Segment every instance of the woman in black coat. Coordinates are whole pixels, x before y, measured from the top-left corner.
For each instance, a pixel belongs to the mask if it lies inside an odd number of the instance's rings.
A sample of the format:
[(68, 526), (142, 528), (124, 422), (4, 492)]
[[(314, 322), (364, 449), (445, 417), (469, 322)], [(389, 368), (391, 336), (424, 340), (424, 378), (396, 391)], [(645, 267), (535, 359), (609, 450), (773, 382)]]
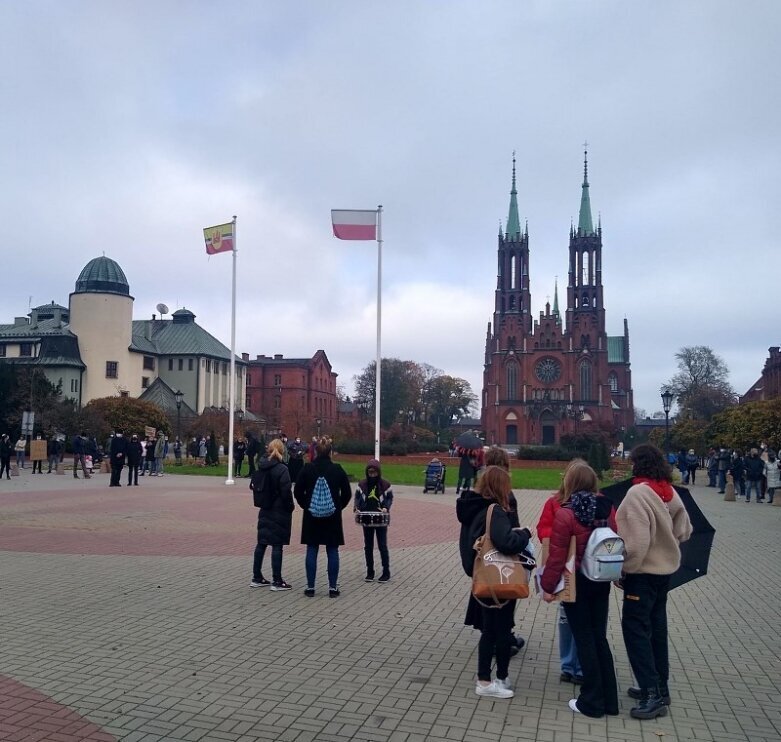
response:
[[(304, 512), (303, 517), (301, 543), (307, 546), (305, 566), (307, 578), (306, 596), (313, 597), (315, 593), (315, 583), (319, 546), (323, 544), (326, 548), (329, 586), (329, 597), (338, 597), (339, 554), (338, 547), (344, 544), (344, 535), (342, 521), (342, 510), (350, 504), (352, 497), (351, 487), (346, 473), (342, 467), (331, 460), (332, 442), (329, 437), (321, 437), (316, 444), (316, 457), (313, 462), (304, 465), (295, 483), (295, 499)], [(322, 477), (327, 485), (333, 502), (334, 512), (327, 517), (315, 517), (311, 511), (312, 497), (318, 480)]]
[(270, 584), (262, 575), (262, 565), (267, 546), (271, 545), (272, 578), (271, 591), (287, 591), (293, 588), (282, 577), (283, 546), (290, 543), (294, 505), (291, 489), (291, 481), (287, 466), (282, 462), (284, 447), (281, 440), (273, 439), (267, 447), (267, 456), (261, 460), (259, 467), (252, 477), (250, 487), (254, 492), (256, 504), (260, 504), (257, 528), (257, 541), (253, 561), (253, 575), (250, 587), (263, 587)]
[[(508, 513), (511, 484), (509, 473), (497, 466), (489, 466), (478, 481), (475, 491), (466, 490), (456, 502), (456, 513), (461, 526), (459, 545), (462, 565), (467, 575), (471, 578), (476, 554), (473, 547), (476, 540), (485, 533), (488, 507), (493, 504), (497, 505), (492, 514), (490, 538), (495, 548), (504, 554), (520, 554), (527, 546), (531, 535), (529, 529), (513, 528)], [(511, 698), (514, 693), (507, 680), (509, 667), (513, 619), (514, 601), (507, 601), (502, 608), (481, 606), (481, 636), (478, 648), (478, 678), (475, 690), (477, 695), (498, 698)], [(496, 655), (496, 679), (491, 682), (491, 664)]]

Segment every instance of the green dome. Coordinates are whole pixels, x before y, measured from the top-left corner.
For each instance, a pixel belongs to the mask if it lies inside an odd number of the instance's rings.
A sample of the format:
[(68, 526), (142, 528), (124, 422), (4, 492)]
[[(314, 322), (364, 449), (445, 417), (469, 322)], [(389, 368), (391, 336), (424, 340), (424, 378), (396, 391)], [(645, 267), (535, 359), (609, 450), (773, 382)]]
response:
[(118, 264), (113, 260), (104, 256), (101, 256), (90, 261), (81, 272), (76, 282), (75, 293), (110, 293), (124, 295), (129, 295), (129, 285), (124, 273)]

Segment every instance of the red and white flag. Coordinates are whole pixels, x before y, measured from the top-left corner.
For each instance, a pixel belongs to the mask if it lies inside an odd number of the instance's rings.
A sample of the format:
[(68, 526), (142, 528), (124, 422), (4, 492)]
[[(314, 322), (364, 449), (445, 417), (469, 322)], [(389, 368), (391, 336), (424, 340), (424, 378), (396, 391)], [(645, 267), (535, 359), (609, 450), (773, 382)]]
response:
[(377, 210), (331, 210), (334, 237), (344, 240), (377, 240)]

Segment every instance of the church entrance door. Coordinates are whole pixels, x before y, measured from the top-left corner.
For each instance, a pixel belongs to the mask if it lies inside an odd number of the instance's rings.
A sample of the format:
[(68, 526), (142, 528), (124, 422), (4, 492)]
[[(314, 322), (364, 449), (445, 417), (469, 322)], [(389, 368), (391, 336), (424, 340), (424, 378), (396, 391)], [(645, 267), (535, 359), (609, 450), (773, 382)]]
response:
[(505, 439), (507, 444), (517, 444), (518, 442), (517, 426), (513, 424), (506, 426), (506, 432)]
[(542, 430), (542, 445), (554, 445), (556, 442), (556, 435), (555, 418), (548, 410), (542, 414), (540, 419)]

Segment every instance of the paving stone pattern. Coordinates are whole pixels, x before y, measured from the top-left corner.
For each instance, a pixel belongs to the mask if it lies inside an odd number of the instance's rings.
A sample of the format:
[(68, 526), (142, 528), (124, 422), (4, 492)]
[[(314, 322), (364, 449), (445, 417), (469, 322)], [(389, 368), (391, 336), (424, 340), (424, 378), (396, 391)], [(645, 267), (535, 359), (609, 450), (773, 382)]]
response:
[[(510, 678), (517, 690), (511, 701), (480, 699), (473, 693), (478, 633), (462, 625), (468, 589), (457, 552), (453, 493), (424, 496), (418, 488), (399, 487), (390, 538), (393, 579), (387, 584), (365, 583), (361, 531), (344, 516), (349, 545), (341, 551), (341, 598), (329, 600), (322, 552), (316, 598), (305, 598), (301, 545), (286, 550), (284, 574), (295, 590), (286, 594), (248, 588), (256, 515), (244, 488), (226, 488), (220, 479), (169, 476), (144, 481), (138, 488), (109, 489), (107, 475), (88, 481), (25, 473), (0, 487), (0, 739), (104, 742), (173, 740), (243, 742), (265, 741), (483, 742), (487, 740), (564, 742), (711, 740), (715, 742), (781, 741), (781, 647), (777, 635), (781, 608), (780, 509), (757, 503), (725, 502), (712, 489), (696, 486), (692, 492), (718, 531), (709, 575), (673, 592), (670, 599), (672, 706), (668, 717), (642, 723), (628, 717), (631, 699), (621, 697), (621, 716), (597, 721), (574, 715), (566, 706), (574, 688), (559, 682), (555, 608), (534, 598), (520, 603), (515, 620), (528, 645), (512, 660)], [(621, 689), (632, 682), (619, 623), (620, 593), (615, 591), (609, 629)], [(533, 526), (548, 493), (522, 490), (518, 495), (522, 524)]]

